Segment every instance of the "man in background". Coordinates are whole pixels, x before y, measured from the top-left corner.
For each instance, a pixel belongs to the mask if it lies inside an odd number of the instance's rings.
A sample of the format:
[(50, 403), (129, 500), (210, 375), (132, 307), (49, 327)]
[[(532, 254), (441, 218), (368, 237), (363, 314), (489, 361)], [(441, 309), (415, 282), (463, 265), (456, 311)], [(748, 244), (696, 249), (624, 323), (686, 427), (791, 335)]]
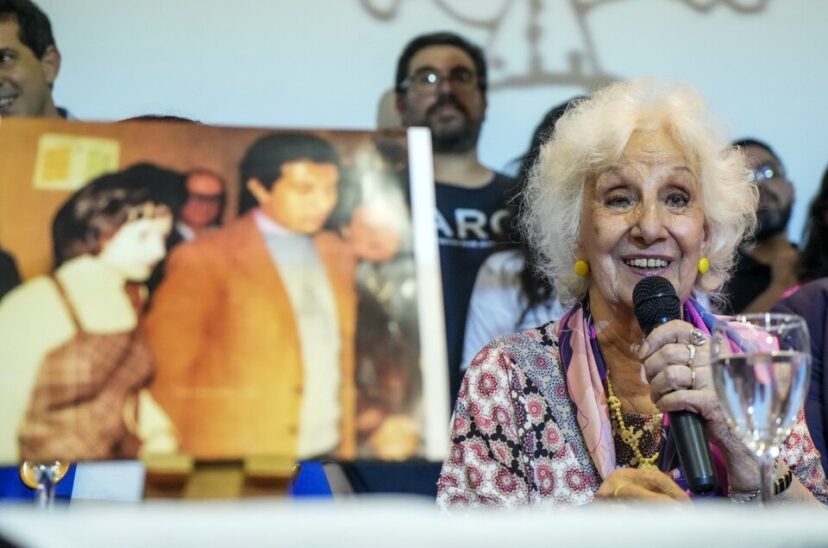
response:
[[(163, 279), (166, 271), (167, 258), (176, 247), (182, 243), (192, 241), (220, 225), (225, 203), (225, 181), (221, 176), (208, 170), (198, 169), (181, 176), (181, 182), (167, 183), (170, 187), (159, 186), (159, 192), (168, 197), (170, 206), (174, 212), (175, 223), (166, 241), (167, 255), (162, 261), (157, 264), (152, 274), (145, 284), (152, 296)], [(176, 191), (179, 187), (183, 187), (180, 192)]]
[(216, 228), (220, 225), (225, 203), (225, 182), (222, 177), (215, 173), (204, 169), (197, 169), (186, 174), (185, 179), (186, 199), (182, 207), (175, 225), (175, 229), (182, 241), (191, 241), (212, 229)]
[(45, 13), (29, 0), (0, 0), (0, 116), (41, 117), (68, 117), (67, 111), (56, 106), (52, 96), (53, 87), (60, 69), (61, 57), (54, 40), (50, 22)]
[(436, 215), (440, 253), (448, 361), (452, 404), (460, 387), (463, 337), (469, 300), (479, 267), (489, 254), (506, 244), (508, 238), (509, 216), (505, 203), (507, 191), (515, 184), (514, 180), (487, 167), (479, 161), (477, 147), (487, 105), (487, 68), (482, 49), (458, 35), (446, 32), (420, 35), (408, 43), (399, 57), (395, 80), (396, 106), (405, 127), (421, 126), (431, 129), (436, 189)]
[[(515, 184), (513, 180), (486, 167), (479, 161), (477, 147), (487, 104), (487, 66), (482, 50), (459, 35), (445, 32), (416, 36), (404, 48), (398, 60), (395, 79), (395, 106), (404, 127), (427, 127), (431, 131), (435, 181), (436, 219), (440, 254), (451, 406), (456, 398), (462, 377), (461, 366), (464, 330), (468, 306), (477, 271), (487, 256), (506, 243), (510, 217), (505, 205), (507, 192)], [(351, 490), (359, 492), (414, 493), (435, 497), (440, 463), (412, 462), (399, 464), (378, 462), (342, 465)]]
[(766, 312), (782, 296), (784, 292), (798, 283), (795, 271), (798, 259), (798, 252), (788, 239), (787, 228), (795, 196), (793, 184), (786, 177), (782, 161), (769, 145), (753, 138), (745, 138), (732, 144), (742, 149), (746, 157), (752, 181), (757, 185), (760, 197), (757, 213), (758, 227), (754, 242), (745, 242), (740, 249), (733, 275), (723, 288), (723, 293), (727, 298), (724, 313), (737, 313)]

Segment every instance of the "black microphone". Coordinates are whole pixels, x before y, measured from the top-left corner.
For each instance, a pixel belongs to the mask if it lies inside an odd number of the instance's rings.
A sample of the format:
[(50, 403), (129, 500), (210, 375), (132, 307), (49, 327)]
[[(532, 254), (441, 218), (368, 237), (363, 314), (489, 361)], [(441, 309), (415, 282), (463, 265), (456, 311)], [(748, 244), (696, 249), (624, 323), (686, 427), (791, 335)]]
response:
[[(703, 493), (711, 491), (716, 488), (716, 475), (703, 426), (703, 420), (697, 414), (687, 411), (669, 412), (670, 426), (670, 433), (679, 456), (680, 465), (690, 490), (695, 493)], [(649, 276), (637, 283), (633, 291), (633, 300), (636, 318), (645, 336), (649, 335), (652, 330), (659, 325), (681, 317), (681, 303), (672, 284), (665, 278), (658, 276)]]

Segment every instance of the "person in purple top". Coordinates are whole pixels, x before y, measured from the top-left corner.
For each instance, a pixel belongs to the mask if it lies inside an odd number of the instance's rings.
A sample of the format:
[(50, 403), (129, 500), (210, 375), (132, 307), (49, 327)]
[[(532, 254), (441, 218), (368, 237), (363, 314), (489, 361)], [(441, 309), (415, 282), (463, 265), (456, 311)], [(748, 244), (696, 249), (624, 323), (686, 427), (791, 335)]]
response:
[(828, 470), (828, 408), (825, 403), (828, 396), (828, 378), (824, 372), (825, 364), (828, 359), (828, 311), (828, 278), (819, 278), (803, 285), (792, 294), (776, 303), (770, 311), (798, 314), (805, 319), (811, 336), (812, 363), (810, 385), (805, 407), (806, 421), (814, 443), (821, 456), (823, 468)]

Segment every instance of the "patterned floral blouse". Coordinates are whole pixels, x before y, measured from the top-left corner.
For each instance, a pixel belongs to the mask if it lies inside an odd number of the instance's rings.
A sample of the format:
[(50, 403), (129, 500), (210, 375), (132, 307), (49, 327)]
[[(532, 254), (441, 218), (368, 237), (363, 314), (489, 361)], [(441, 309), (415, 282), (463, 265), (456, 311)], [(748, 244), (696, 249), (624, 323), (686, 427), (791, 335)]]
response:
[[(494, 340), (474, 358), (463, 380), (452, 420), (452, 444), (438, 481), (438, 504), (444, 508), (458, 505), (512, 507), (537, 504), (583, 505), (590, 502), (603, 480), (592, 460), (577, 418), (577, 410), (569, 397), (554, 322), (541, 327)], [(792, 433), (785, 443), (780, 456), (804, 485), (824, 504), (828, 504), (828, 486), (819, 458), (801, 412)], [(629, 466), (631, 454), (619, 450), (616, 462)], [(660, 429), (649, 427), (650, 437), (661, 439)], [(651, 441), (643, 452), (649, 456), (654, 449)], [(639, 417), (636, 429), (644, 427)]]

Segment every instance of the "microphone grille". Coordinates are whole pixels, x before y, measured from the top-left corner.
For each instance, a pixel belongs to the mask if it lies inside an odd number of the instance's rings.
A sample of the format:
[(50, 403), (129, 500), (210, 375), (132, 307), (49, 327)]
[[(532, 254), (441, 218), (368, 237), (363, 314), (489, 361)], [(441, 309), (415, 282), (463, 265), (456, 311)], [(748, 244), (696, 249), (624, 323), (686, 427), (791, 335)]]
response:
[(633, 300), (636, 317), (646, 335), (655, 326), (667, 319), (677, 319), (681, 317), (681, 305), (673, 285), (666, 279), (660, 276), (650, 276), (643, 279), (637, 283), (633, 291)]

